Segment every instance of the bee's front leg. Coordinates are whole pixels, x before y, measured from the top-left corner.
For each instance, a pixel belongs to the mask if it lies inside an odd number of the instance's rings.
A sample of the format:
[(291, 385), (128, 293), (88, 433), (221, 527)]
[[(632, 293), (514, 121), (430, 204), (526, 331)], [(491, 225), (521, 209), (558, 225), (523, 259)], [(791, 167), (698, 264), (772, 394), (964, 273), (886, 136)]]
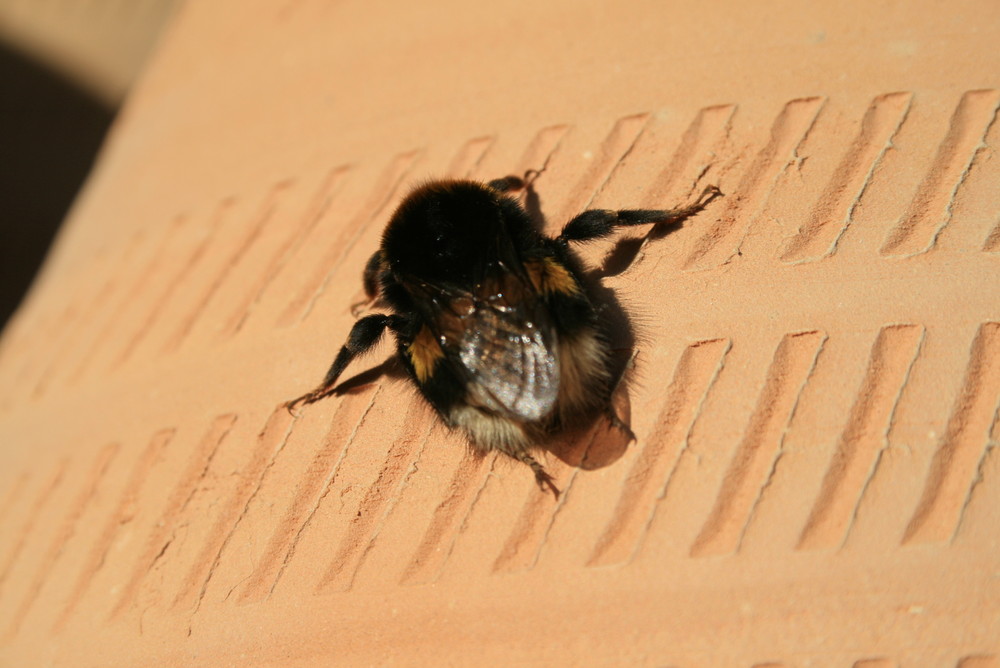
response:
[(286, 407), (291, 413), (296, 407), (313, 403), (334, 394), (337, 379), (354, 358), (367, 352), (377, 344), (387, 327), (399, 332), (405, 325), (406, 319), (398, 315), (374, 314), (361, 319), (354, 324), (346, 342), (342, 347), (320, 385), (310, 392), (286, 403)]
[(698, 213), (716, 198), (724, 195), (716, 186), (708, 186), (693, 204), (678, 209), (666, 210), (613, 210), (591, 209), (578, 215), (566, 224), (561, 233), (555, 240), (565, 247), (571, 241), (583, 242), (603, 238), (611, 234), (616, 228), (648, 224), (657, 224), (678, 222)]

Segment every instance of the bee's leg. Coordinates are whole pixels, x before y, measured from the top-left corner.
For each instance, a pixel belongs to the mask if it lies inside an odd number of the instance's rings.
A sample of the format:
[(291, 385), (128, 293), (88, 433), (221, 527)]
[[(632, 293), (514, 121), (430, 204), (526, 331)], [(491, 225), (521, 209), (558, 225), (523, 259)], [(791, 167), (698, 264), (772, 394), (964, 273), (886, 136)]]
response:
[(605, 414), (611, 427), (617, 430), (627, 438), (627, 442), (635, 442), (637, 439), (629, 424), (625, 422), (615, 404), (616, 398), (623, 392), (627, 391), (623, 386), (629, 373), (634, 367), (638, 351), (634, 351), (630, 356), (612, 384), (608, 393), (605, 408)]
[(538, 485), (544, 491), (548, 488), (557, 499), (561, 491), (555, 486), (553, 478), (545, 470), (540, 463), (524, 450), (516, 449), (510, 454), (516, 459), (528, 465), (534, 473)]
[(673, 222), (682, 220), (701, 211), (712, 201), (723, 194), (716, 186), (707, 186), (696, 202), (683, 208), (672, 210), (601, 210), (597, 209), (585, 211), (568, 222), (560, 235), (556, 240), (565, 246), (572, 241), (587, 241), (607, 237), (618, 227), (657, 223)]
[(379, 295), (380, 287), (380, 278), (385, 269), (384, 257), (380, 249), (372, 255), (367, 262), (363, 272), (363, 286), (366, 297), (366, 299), (351, 305), (351, 313), (357, 317), (365, 308), (371, 307), (376, 301)]
[(609, 405), (605, 411), (606, 416), (610, 425), (621, 433), (627, 438), (628, 442), (632, 442), (636, 441), (636, 436), (628, 424), (626, 424), (616, 412), (613, 407)]
[(374, 299), (377, 295), (379, 288), (379, 278), (385, 267), (384, 259), (381, 249), (372, 255), (366, 264), (363, 274), (363, 284), (365, 293), (369, 299)]
[(361, 319), (354, 324), (347, 341), (342, 347), (322, 382), (316, 389), (287, 403), (286, 406), (290, 411), (298, 406), (313, 403), (333, 394), (336, 381), (347, 366), (355, 357), (368, 351), (379, 341), (387, 327), (399, 331), (405, 324), (405, 319), (397, 315), (374, 314)]

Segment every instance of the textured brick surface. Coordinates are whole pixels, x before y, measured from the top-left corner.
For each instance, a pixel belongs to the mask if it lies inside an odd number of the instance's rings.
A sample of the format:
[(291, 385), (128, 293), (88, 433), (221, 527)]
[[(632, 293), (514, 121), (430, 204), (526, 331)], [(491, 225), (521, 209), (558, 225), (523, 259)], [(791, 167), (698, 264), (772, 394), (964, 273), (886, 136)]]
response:
[[(187, 4), (130, 101), (32, 296), (3, 337), (0, 363), (0, 661), (60, 665), (291, 665), (521, 662), (710, 666), (1000, 666), (1000, 457), (1000, 201), (998, 194), (999, 25), (990, 2), (807, 8), (797, 3), (732, 3), (682, 10), (657, 2), (475, 4), (219, 2)], [(279, 404), (313, 387), (351, 326), (362, 270), (396, 201), (416, 182), (441, 175), (487, 178), (545, 167), (535, 186), (552, 231), (584, 207), (674, 207), (717, 183), (727, 196), (660, 240), (592, 243), (585, 253), (634, 318), (638, 342), (628, 395), (636, 444), (609, 450), (598, 435), (542, 455), (564, 492), (558, 501), (538, 491), (527, 467), (471, 456), (400, 380), (374, 374), (356, 391), (290, 416)], [(386, 345), (348, 373), (374, 369), (391, 351)]]

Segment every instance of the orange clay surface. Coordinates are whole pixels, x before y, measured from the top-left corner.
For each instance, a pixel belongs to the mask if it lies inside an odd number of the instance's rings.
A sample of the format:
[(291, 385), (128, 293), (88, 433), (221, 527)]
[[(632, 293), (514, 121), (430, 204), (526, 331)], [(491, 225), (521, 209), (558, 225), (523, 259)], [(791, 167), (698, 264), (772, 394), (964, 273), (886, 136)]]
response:
[[(38, 282), (3, 338), (0, 359), (0, 664), (14, 666), (262, 666), (397, 665), (946, 666), (1000, 666), (1000, 159), (1000, 23), (994, 2), (583, 2), (422, 2), (186, 2), (129, 100)], [(727, 194), (680, 229), (650, 243), (592, 243), (585, 252), (632, 315), (638, 337), (625, 405), (637, 442), (611, 449), (600, 432), (538, 454), (564, 493), (558, 500), (538, 490), (528, 467), (502, 459), (476, 460), (400, 379), (368, 373), (356, 390), (289, 415), (280, 405), (316, 385), (353, 323), (362, 269), (399, 197), (430, 176), (489, 178), (545, 167), (535, 186), (551, 232), (585, 207), (673, 207), (715, 183)], [(387, 344), (349, 369), (347, 378), (377, 368), (392, 352)]]

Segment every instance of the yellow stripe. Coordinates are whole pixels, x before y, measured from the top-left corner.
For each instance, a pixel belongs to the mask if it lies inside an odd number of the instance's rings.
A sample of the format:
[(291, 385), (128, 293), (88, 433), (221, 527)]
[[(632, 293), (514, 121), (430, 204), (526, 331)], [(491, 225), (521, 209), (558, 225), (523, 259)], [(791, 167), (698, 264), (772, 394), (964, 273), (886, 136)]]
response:
[(419, 382), (424, 383), (432, 377), (437, 360), (444, 356), (443, 351), (430, 330), (425, 325), (406, 349)]

